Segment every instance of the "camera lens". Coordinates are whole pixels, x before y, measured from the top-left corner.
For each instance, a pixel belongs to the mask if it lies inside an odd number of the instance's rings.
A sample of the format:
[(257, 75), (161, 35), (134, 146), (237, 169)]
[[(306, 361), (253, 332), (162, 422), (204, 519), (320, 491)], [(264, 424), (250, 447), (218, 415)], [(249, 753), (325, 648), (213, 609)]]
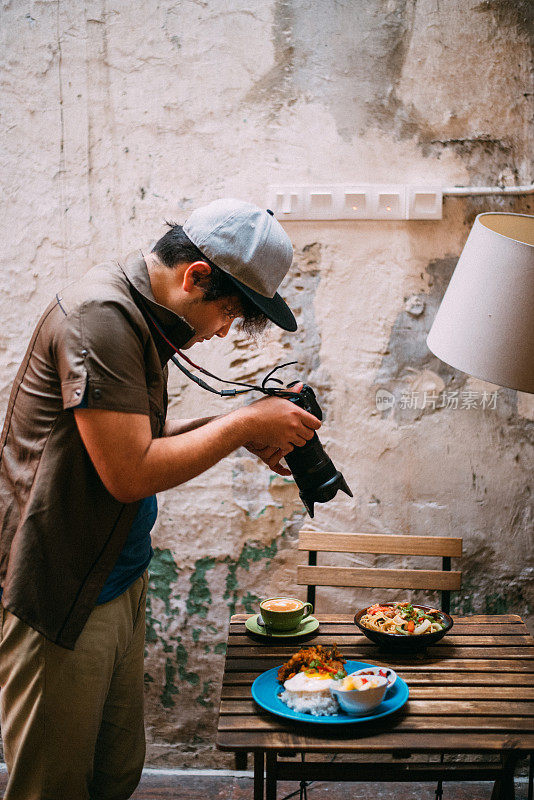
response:
[(314, 504), (328, 502), (341, 490), (351, 497), (353, 496), (341, 472), (336, 469), (332, 461), (326, 453), (317, 435), (315, 433), (313, 438), (301, 447), (295, 447), (293, 451), (286, 455), (285, 459), (299, 489), (299, 493), (303, 503), (310, 516), (314, 517)]

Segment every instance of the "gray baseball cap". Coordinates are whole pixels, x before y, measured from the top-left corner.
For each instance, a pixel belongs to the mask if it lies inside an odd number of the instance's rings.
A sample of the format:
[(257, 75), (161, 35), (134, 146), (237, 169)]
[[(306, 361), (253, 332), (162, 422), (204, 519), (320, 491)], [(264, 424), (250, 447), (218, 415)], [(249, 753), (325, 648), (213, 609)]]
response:
[(217, 200), (195, 210), (183, 225), (184, 232), (193, 243), (205, 256), (227, 274), (236, 285), (268, 318), (284, 330), (296, 331), (297, 324), (293, 314), (277, 291), (280, 284), (291, 266), (293, 251), (290, 239), (271, 211), (265, 210), (245, 201), (226, 198)]

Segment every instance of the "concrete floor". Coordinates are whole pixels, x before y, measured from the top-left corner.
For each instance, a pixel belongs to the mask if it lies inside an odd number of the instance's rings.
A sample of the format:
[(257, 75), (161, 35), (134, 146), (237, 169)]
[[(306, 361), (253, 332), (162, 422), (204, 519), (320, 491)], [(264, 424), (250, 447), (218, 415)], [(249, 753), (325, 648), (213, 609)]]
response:
[[(210, 774), (203, 775), (199, 772), (188, 775), (186, 773), (162, 775), (160, 771), (148, 771), (144, 774), (141, 784), (133, 796), (133, 800), (208, 800), (252, 800), (253, 794), (252, 774), (243, 773), (240, 777), (223, 773), (221, 776)], [(425, 783), (412, 784), (398, 783), (349, 783), (341, 784), (318, 782), (308, 787), (308, 800), (435, 800), (435, 784)], [(492, 784), (487, 782), (475, 783), (451, 783), (444, 784), (443, 800), (491, 800)], [(278, 785), (277, 800), (281, 800), (290, 794), (298, 800), (298, 785), (294, 782), (283, 782)], [(516, 800), (527, 800), (527, 784), (525, 778), (516, 778)]]
[[(198, 800), (253, 800), (253, 784), (251, 774), (232, 775), (225, 772), (212, 774), (216, 771), (167, 772), (160, 770), (146, 770), (140, 785), (131, 800)], [(354, 783), (338, 784), (317, 782), (308, 787), (308, 800), (435, 800), (435, 785), (428, 784), (378, 783)], [(492, 788), (491, 783), (446, 783), (444, 787), (443, 800), (490, 800)], [(297, 783), (279, 783), (277, 800), (281, 800), (298, 789)], [(516, 778), (516, 800), (527, 800), (527, 784), (525, 778)], [(0, 775), (0, 790), (2, 799), (8, 776), (3, 771)], [(298, 793), (292, 796), (298, 800)]]

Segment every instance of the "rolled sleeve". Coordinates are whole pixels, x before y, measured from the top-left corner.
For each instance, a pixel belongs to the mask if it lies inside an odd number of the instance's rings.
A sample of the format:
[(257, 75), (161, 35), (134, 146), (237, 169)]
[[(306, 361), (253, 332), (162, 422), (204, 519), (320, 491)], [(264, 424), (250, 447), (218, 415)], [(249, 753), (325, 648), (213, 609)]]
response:
[(67, 313), (55, 339), (55, 357), (61, 388), (64, 410), (81, 406), (91, 409), (101, 409), (135, 413), (149, 414), (149, 405), (144, 356), (145, 342), (142, 330), (128, 309), (116, 302), (92, 300)]

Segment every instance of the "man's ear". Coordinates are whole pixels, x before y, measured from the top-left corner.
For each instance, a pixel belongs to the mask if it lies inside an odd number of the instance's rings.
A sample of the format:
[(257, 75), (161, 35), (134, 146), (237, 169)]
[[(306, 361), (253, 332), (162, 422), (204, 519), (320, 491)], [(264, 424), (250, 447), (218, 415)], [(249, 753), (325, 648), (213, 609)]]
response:
[(183, 274), (182, 285), (183, 291), (190, 294), (196, 290), (200, 289), (205, 281), (211, 273), (211, 268), (208, 263), (201, 261), (191, 262)]

